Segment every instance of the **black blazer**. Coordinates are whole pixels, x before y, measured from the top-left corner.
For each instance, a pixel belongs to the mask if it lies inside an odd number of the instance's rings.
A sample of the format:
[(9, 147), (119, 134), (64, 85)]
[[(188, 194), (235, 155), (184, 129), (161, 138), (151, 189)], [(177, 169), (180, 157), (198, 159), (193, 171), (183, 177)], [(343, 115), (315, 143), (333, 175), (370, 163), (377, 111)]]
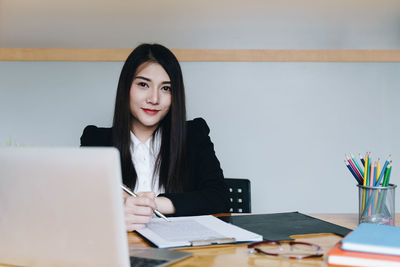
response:
[[(176, 211), (174, 215), (179, 216), (210, 214), (228, 212), (228, 204), (229, 204), (227, 188), (224, 181), (223, 172), (215, 153), (213, 144), (210, 139), (209, 134), (209, 128), (203, 118), (197, 118), (186, 123), (187, 133), (188, 179), (183, 193), (174, 193), (162, 194), (159, 196), (164, 196), (170, 199), (174, 205)], [(113, 146), (112, 141), (112, 128), (101, 128), (91, 125), (85, 128), (81, 138), (81, 146)]]

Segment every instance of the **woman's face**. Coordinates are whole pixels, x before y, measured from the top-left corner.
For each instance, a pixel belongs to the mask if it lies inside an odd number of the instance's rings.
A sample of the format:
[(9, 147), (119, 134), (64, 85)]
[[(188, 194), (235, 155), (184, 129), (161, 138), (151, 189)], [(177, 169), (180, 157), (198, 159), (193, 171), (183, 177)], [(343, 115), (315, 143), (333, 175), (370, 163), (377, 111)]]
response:
[(146, 62), (141, 65), (138, 68), (132, 83), (130, 90), (130, 110), (133, 117), (133, 122), (132, 129), (135, 134), (139, 131), (150, 131), (154, 132), (160, 122), (167, 114), (170, 108), (172, 99), (171, 90), (171, 82), (169, 76), (160, 64), (153, 62)]

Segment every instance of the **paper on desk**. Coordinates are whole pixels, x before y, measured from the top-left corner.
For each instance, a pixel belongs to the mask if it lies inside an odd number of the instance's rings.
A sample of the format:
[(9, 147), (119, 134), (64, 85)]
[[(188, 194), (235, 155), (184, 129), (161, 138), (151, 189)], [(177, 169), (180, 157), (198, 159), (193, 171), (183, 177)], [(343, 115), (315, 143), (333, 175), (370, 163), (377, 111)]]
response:
[(260, 241), (262, 240), (262, 236), (233, 225), (222, 221), (210, 215), (206, 215), (202, 216), (192, 216), (168, 218), (172, 221), (168, 222), (160, 218), (153, 218), (146, 228), (136, 231), (149, 240), (159, 248), (189, 246), (191, 245), (191, 241), (200, 240), (211, 240), (223, 238), (235, 238), (237, 242), (245, 242)]

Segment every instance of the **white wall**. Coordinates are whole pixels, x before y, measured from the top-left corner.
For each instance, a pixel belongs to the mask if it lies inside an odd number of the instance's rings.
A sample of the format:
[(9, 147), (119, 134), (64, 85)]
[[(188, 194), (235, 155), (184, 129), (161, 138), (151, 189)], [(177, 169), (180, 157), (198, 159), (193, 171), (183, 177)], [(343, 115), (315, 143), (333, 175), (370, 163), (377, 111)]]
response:
[[(212, 138), (226, 177), (246, 177), (252, 180), (253, 206), (254, 212), (274, 212), (296, 210), (304, 212), (355, 212), (357, 207), (357, 194), (355, 182), (343, 163), (344, 154), (372, 151), (374, 157), (384, 158), (391, 153), (395, 164), (391, 180), (397, 184), (399, 180), (396, 165), (400, 152), (400, 137), (399, 105), (400, 63), (182, 63), (187, 90), (188, 118), (203, 116), (210, 125)], [(85, 125), (111, 126), (116, 84), (122, 63), (0, 62), (0, 120), (1, 124), (0, 141), (6, 141), (10, 137), (28, 146), (78, 146), (80, 136)], [(396, 210), (400, 208), (398, 196)]]
[[(187, 91), (188, 118), (203, 116), (210, 125), (212, 138), (226, 177), (246, 177), (252, 180), (253, 212), (276, 212), (297, 210), (303, 212), (357, 212), (357, 194), (355, 182), (343, 163), (344, 153), (372, 151), (374, 157), (384, 158), (391, 152), (394, 163), (392, 182), (399, 184), (397, 166), (400, 150), (399, 92), (400, 76), (400, 63), (234, 63), (186, 62), (182, 64)], [(262, 0), (242, 1), (76, 1), (20, 1), (0, 0), (0, 47), (133, 47), (142, 42), (160, 42), (171, 48), (351, 49), (400, 49), (400, 2), (393, 0), (316, 1), (312, 0), (274, 2)], [(122, 62), (0, 62), (0, 144), (4, 144), (10, 137), (28, 146), (78, 146), (83, 127), (88, 124), (111, 126), (115, 91)], [(400, 212), (400, 195), (396, 205)]]

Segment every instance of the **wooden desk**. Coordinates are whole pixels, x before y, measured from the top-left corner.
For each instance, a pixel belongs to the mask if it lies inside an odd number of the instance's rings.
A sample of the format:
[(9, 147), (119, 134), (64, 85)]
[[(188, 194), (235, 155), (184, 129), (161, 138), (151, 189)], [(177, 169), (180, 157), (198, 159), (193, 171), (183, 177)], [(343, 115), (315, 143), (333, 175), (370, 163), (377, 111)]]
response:
[[(247, 248), (247, 244), (239, 244), (237, 245), (227, 245), (193, 248), (184, 248), (176, 249), (193, 253), (193, 257), (184, 260), (172, 265), (173, 266), (227, 266), (231, 267), (236, 266), (276, 266), (283, 267), (322, 266), (328, 266), (326, 263), (326, 258), (317, 260), (289, 260), (255, 254), (250, 254)], [(357, 214), (308, 214), (314, 217), (343, 226), (348, 228), (353, 229), (358, 225), (358, 221)], [(323, 247), (325, 253), (339, 241), (341, 237), (333, 235), (318, 235), (298, 236), (291, 236), (297, 240), (305, 241), (317, 244)], [(130, 245), (149, 246), (136, 233), (129, 233), (128, 240)], [(396, 225), (400, 225), (400, 214), (396, 214)]]

